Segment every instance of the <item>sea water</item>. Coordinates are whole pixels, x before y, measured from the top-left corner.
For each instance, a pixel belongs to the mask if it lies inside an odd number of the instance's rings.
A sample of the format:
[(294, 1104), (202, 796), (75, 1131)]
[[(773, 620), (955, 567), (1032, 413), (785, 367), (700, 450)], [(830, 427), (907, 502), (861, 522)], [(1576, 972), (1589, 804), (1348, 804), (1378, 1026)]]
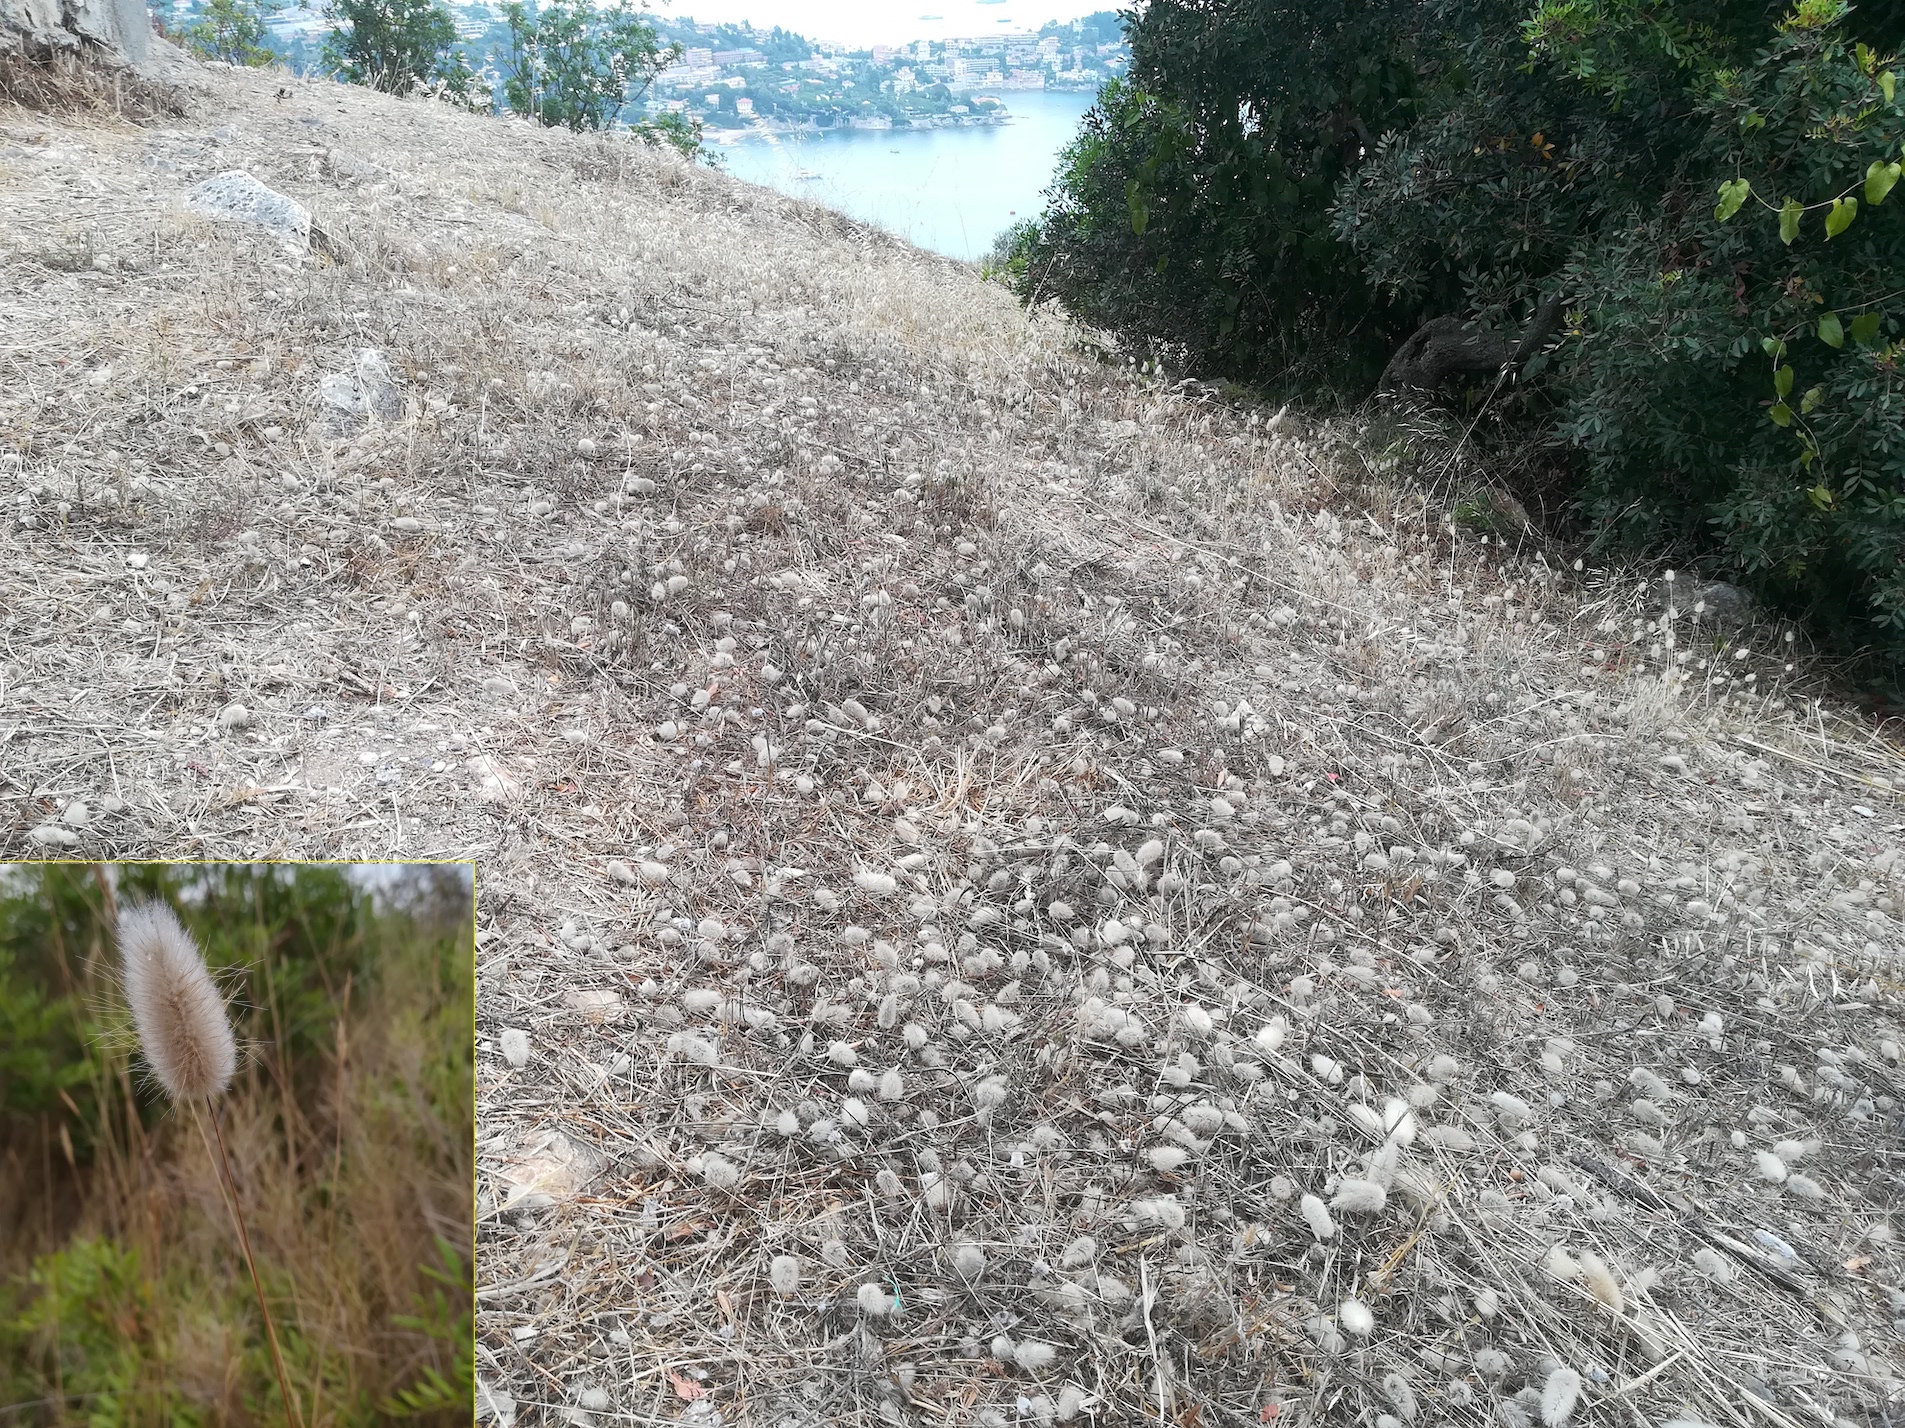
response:
[(1006, 124), (923, 130), (846, 129), (767, 136), (755, 134), (718, 147), (725, 170), (735, 177), (819, 202), (855, 218), (883, 226), (919, 246), (966, 261), (985, 257), (997, 235), (1019, 220), (1036, 216), (1043, 207), (1042, 192), (1053, 182), (1062, 148), (1071, 140), (1096, 95), (1083, 91), (1006, 91), (999, 94), (1012, 116)]

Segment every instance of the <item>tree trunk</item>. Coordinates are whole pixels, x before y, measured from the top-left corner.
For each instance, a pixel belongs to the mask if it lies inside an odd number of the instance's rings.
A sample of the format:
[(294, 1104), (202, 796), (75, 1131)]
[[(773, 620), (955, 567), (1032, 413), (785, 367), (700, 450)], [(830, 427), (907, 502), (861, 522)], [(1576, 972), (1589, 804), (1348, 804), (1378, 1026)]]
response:
[(1565, 299), (1558, 293), (1543, 301), (1526, 330), (1519, 335), (1497, 331), (1449, 314), (1429, 320), (1406, 341), (1390, 359), (1378, 388), (1379, 392), (1435, 391), (1454, 376), (1470, 373), (1493, 374), (1505, 369), (1517, 375), (1552, 335), (1560, 323)]

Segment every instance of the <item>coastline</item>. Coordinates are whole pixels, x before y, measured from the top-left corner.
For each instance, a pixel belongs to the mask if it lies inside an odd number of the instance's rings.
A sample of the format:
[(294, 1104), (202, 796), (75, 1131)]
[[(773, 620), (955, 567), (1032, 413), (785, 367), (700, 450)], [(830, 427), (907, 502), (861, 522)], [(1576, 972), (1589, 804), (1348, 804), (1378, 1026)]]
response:
[[(827, 126), (811, 123), (794, 125), (769, 123), (758, 119), (740, 128), (704, 128), (704, 140), (725, 147), (731, 147), (750, 138), (810, 137), (837, 131), (904, 133), (909, 131), (963, 128), (997, 127), (1012, 124), (1019, 116), (1008, 106), (997, 114), (921, 115), (904, 124), (857, 122), (851, 119)], [(1096, 88), (1050, 86), (1036, 93), (1073, 93), (1096, 94)]]
[(704, 138), (722, 146), (732, 146), (750, 138), (807, 137), (838, 131), (901, 133), (925, 129), (996, 127), (1012, 123), (1013, 116), (1008, 112), (1000, 115), (923, 116), (904, 125), (875, 125), (846, 122), (824, 126), (816, 124), (790, 125), (753, 124), (741, 129), (704, 129)]

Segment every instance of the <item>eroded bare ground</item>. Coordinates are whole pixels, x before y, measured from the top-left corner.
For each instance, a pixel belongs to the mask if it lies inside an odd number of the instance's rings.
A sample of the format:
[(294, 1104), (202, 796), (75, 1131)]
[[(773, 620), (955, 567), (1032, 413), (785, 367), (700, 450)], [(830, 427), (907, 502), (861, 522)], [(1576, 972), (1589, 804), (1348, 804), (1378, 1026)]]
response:
[[(548, 134), (328, 85), (203, 70), (190, 118), (139, 129), (0, 111), (1, 793), (7, 854), (480, 858), (478, 1367), (486, 1412), (518, 1422), (856, 1424), (1400, 1422), (1781, 1425), (1896, 1422), (1901, 1398), (1900, 758), (1807, 679), (1776, 628), (1732, 638), (1649, 615), (1639, 575), (1553, 569), (1524, 549), (1461, 537), (1349, 429), (1251, 420), (1104, 368), (970, 273), (794, 203), (611, 141)], [(176, 207), (190, 182), (238, 166), (312, 206), (322, 251), (305, 259)], [(398, 410), (368, 424), (322, 402), (322, 379), (350, 400), (363, 348), (384, 353)]]

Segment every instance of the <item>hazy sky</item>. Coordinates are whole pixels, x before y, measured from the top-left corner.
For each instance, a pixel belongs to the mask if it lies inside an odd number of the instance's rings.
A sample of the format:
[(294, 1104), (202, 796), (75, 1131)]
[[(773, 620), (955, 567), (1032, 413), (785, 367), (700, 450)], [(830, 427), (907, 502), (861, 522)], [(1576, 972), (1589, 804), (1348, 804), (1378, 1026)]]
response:
[(999, 4), (978, 0), (666, 0), (649, 0), (648, 8), (663, 18), (689, 18), (702, 23), (749, 23), (765, 28), (777, 25), (813, 40), (842, 43), (863, 48), (873, 44), (1034, 31), (1046, 21), (1075, 19), (1095, 11), (1129, 8), (1129, 0), (1002, 0)]

